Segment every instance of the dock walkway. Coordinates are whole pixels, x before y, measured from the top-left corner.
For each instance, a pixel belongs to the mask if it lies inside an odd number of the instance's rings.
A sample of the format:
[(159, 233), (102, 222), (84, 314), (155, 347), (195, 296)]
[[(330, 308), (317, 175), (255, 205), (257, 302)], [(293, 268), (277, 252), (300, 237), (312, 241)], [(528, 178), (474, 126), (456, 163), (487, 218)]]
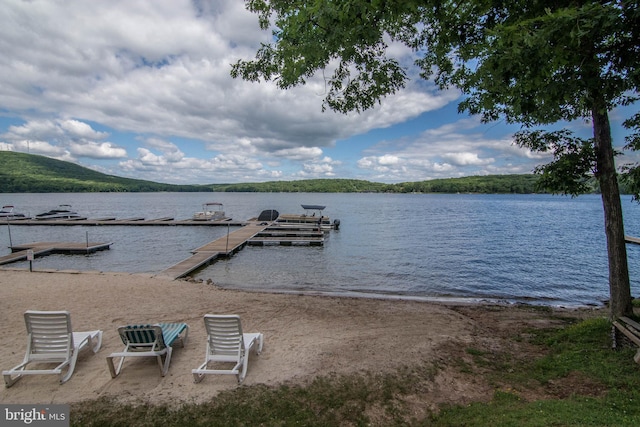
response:
[(8, 255), (0, 257), (0, 265), (8, 264), (19, 261), (26, 260), (28, 255), (29, 250), (33, 251), (33, 256), (38, 257), (48, 255), (54, 253), (92, 253), (101, 250), (109, 249), (111, 243), (94, 243), (90, 242), (86, 243), (54, 242), (35, 242), (22, 245), (15, 245), (11, 247), (12, 253)]
[(640, 244), (640, 238), (628, 236), (625, 236), (625, 241), (628, 243), (636, 244)]
[[(254, 218), (241, 222), (235, 222), (228, 219), (217, 221), (175, 220), (171, 217), (166, 217), (149, 220), (139, 217), (128, 218), (119, 220), (112, 217), (90, 220), (85, 219), (75, 220), (38, 221), (22, 220), (19, 225), (181, 225), (216, 225), (239, 226), (240, 228), (192, 251), (191, 256), (157, 274), (158, 277), (165, 277), (173, 280), (182, 278), (222, 257), (228, 257), (235, 253), (248, 244), (261, 246), (277, 244), (289, 246), (296, 245), (302, 245), (323, 246), (325, 238), (325, 232), (318, 228), (317, 224), (283, 223), (258, 221)], [(88, 243), (84, 244), (51, 242), (39, 242), (20, 247), (16, 246), (12, 247), (13, 253), (0, 258), (0, 265), (26, 259), (30, 249), (34, 257), (46, 255), (50, 253), (87, 253), (109, 248), (112, 243)]]
[(273, 224), (249, 239), (248, 245), (260, 246), (274, 244), (286, 246), (299, 245), (322, 246), (324, 243), (325, 233), (315, 225), (311, 226), (309, 225), (299, 224), (295, 227), (288, 224)]
[(80, 225), (89, 226), (243, 226), (247, 223), (244, 221), (234, 221), (230, 219), (207, 221), (188, 219), (177, 220), (172, 217), (167, 217), (148, 219), (141, 217), (136, 217), (120, 219), (113, 217), (104, 217), (106, 218), (90, 219), (85, 218), (77, 219), (68, 219), (46, 220), (26, 219), (5, 221), (3, 220), (0, 224), (8, 224), (12, 226), (76, 226)]
[(184, 277), (190, 273), (214, 261), (219, 257), (227, 257), (236, 252), (246, 245), (248, 240), (268, 227), (270, 225), (265, 223), (249, 222), (247, 225), (220, 238), (196, 249), (192, 251), (192, 256), (162, 271), (158, 276), (167, 277), (172, 279), (176, 279)]

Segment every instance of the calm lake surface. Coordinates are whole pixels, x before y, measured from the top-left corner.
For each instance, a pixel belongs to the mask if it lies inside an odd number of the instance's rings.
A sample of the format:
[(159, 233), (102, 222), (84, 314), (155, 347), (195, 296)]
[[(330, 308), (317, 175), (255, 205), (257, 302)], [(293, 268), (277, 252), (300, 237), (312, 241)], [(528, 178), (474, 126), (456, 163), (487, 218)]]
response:
[[(227, 288), (395, 297), (484, 300), (567, 306), (602, 304), (608, 297), (608, 273), (601, 198), (595, 194), (574, 198), (545, 195), (338, 194), (298, 193), (81, 193), (59, 194), (0, 194), (0, 203), (16, 205), (16, 210), (36, 215), (62, 204), (71, 204), (77, 212), (90, 218), (114, 216), (121, 219), (140, 216), (150, 219), (170, 216), (186, 220), (206, 202), (223, 202), (227, 216), (239, 221), (255, 217), (264, 209), (275, 209), (281, 213), (302, 213), (301, 204), (326, 204), (325, 215), (341, 221), (340, 230), (331, 232), (322, 247), (248, 246), (229, 259), (217, 261), (194, 276)], [(235, 227), (171, 226), (146, 227), (104, 226), (12, 226), (0, 225), (0, 255), (10, 254), (9, 246), (37, 241), (114, 242), (110, 250), (88, 255), (54, 255), (35, 259), (33, 269), (62, 269), (156, 273), (190, 256), (190, 251), (224, 235)], [(626, 235), (640, 236), (640, 206), (624, 195), (623, 204)], [(640, 245), (627, 245), (633, 296), (640, 296)], [(29, 268), (26, 261), (8, 267)]]

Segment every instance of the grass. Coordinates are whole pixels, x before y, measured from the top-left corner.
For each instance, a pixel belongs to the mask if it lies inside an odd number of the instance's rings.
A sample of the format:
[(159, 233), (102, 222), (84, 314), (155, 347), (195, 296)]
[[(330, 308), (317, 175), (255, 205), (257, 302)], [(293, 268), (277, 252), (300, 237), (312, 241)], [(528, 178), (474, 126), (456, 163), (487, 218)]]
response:
[(530, 331), (530, 345), (536, 350), (537, 357), (519, 354), (500, 354), (471, 347), (464, 350), (465, 362), (452, 360), (450, 365), (466, 375), (480, 375), (496, 390), (489, 402), (479, 402), (466, 405), (444, 405), (435, 410), (428, 409), (429, 402), (422, 402), (417, 412), (415, 400), (425, 393), (437, 372), (433, 366), (403, 367), (393, 374), (383, 375), (368, 374), (332, 375), (317, 378), (307, 385), (260, 386), (242, 387), (221, 393), (209, 403), (184, 405), (179, 407), (139, 405), (135, 407), (104, 399), (72, 405), (71, 425), (80, 426), (366, 426), (640, 426), (640, 372), (633, 360), (634, 348), (624, 348), (614, 351), (611, 347), (611, 325), (606, 319), (591, 319), (556, 329)]
[(221, 393), (211, 403), (187, 405), (174, 409), (163, 406), (135, 406), (118, 404), (106, 398), (77, 405), (72, 410), (72, 425), (83, 426), (227, 426), (265, 425), (274, 426), (300, 425), (305, 426), (369, 425), (371, 418), (367, 413), (371, 405), (375, 406), (382, 405), (380, 409), (385, 415), (385, 425), (402, 425), (404, 421), (403, 413), (397, 406), (395, 396), (405, 394), (409, 388), (404, 380), (404, 374), (380, 376), (366, 375), (330, 376), (317, 378), (308, 386), (283, 386), (275, 388), (264, 386), (241, 387), (235, 390)]
[[(503, 365), (488, 374), (491, 379), (502, 382), (503, 388), (496, 391), (490, 403), (475, 403), (465, 407), (455, 406), (447, 407), (420, 425), (455, 426), (479, 426), (488, 425), (513, 426), (640, 426), (640, 371), (633, 361), (634, 348), (625, 348), (615, 351), (611, 349), (611, 325), (606, 319), (591, 319), (557, 330), (539, 331), (533, 339), (534, 343), (549, 350), (545, 356), (527, 362), (514, 364), (508, 369)], [(550, 394), (559, 393), (561, 397), (551, 397), (530, 401), (521, 399), (519, 391), (537, 387)], [(555, 385), (564, 381), (566, 385), (558, 392)]]

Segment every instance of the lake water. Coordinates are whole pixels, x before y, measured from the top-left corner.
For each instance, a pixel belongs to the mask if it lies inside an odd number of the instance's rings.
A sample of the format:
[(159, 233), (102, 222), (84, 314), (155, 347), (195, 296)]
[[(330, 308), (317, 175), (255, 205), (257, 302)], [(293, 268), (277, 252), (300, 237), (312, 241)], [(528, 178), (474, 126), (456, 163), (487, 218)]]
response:
[[(124, 218), (140, 216), (150, 219), (170, 216), (180, 220), (188, 218), (206, 202), (223, 202), (228, 216), (240, 221), (255, 217), (264, 209), (275, 209), (282, 213), (302, 213), (301, 204), (326, 204), (325, 214), (342, 222), (339, 230), (330, 232), (323, 247), (285, 246), (248, 246), (229, 259), (217, 261), (195, 276), (227, 288), (412, 298), (484, 300), (567, 306), (601, 304), (608, 298), (608, 273), (601, 198), (595, 194), (574, 198), (546, 195), (339, 194), (297, 193), (74, 193), (69, 194), (0, 194), (0, 203), (16, 205), (16, 209), (35, 215), (62, 204), (71, 204), (76, 211), (90, 218), (114, 216)], [(114, 242), (110, 250), (87, 255), (54, 255), (35, 259), (33, 269), (64, 269), (156, 273), (190, 256), (190, 251), (224, 235), (235, 227), (171, 226), (146, 227), (106, 226), (38, 226), (0, 225), (0, 255), (10, 254), (9, 243), (20, 244), (37, 241)], [(640, 236), (640, 207), (626, 195), (623, 202), (626, 235)], [(627, 245), (633, 296), (640, 296), (640, 245)], [(27, 261), (9, 267), (28, 268)]]

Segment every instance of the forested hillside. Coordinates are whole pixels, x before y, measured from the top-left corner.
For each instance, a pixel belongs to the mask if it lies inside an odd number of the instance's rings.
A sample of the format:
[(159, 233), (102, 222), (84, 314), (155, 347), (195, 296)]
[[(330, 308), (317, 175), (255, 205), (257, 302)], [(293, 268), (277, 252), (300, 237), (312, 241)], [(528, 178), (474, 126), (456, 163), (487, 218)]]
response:
[(105, 174), (68, 162), (56, 160), (43, 156), (7, 151), (0, 151), (0, 191), (7, 193), (64, 192), (138, 192), (171, 191), (177, 192), (186, 191), (211, 191), (210, 187), (191, 185), (174, 185), (124, 178)]
[(191, 192), (363, 192), (418, 193), (535, 193), (538, 176), (533, 174), (519, 175), (502, 175), (480, 176), (388, 184), (352, 179), (315, 179), (292, 181), (276, 181), (260, 183), (217, 184), (201, 185), (173, 185), (119, 177), (105, 174), (68, 162), (56, 160), (43, 156), (7, 151), (0, 151), (0, 192), (10, 193), (57, 192), (152, 192), (156, 191)]
[(409, 182), (394, 184), (388, 184), (378, 183), (361, 180), (339, 179), (318, 179), (295, 181), (276, 181), (260, 183), (210, 185), (214, 191), (249, 192), (377, 192), (400, 193), (514, 193), (525, 194), (537, 192), (535, 186), (538, 179), (538, 175), (528, 174), (526, 175), (497, 175), (442, 179), (414, 182)]

